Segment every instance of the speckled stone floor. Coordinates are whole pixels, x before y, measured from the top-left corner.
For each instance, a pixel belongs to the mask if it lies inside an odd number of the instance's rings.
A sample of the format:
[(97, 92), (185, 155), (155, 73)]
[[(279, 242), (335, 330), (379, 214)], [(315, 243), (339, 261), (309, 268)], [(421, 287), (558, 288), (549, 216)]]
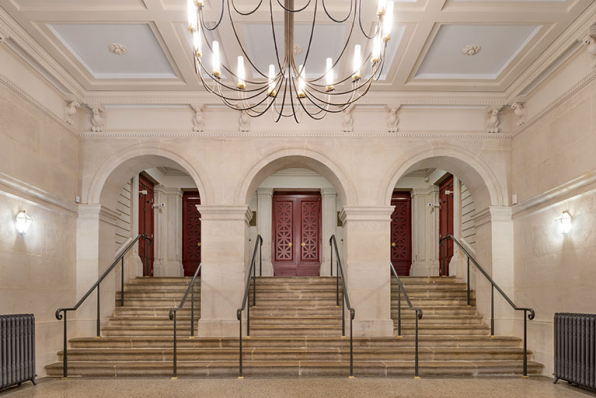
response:
[(192, 397), (225, 398), (330, 397), (351, 398), (349, 397), (402, 398), (430, 397), (434, 398), (449, 397), (466, 398), (470, 397), (537, 398), (561, 397), (568, 398), (596, 397), (595, 394), (569, 386), (564, 381), (555, 386), (549, 378), (533, 378), (525, 380), (520, 378), (509, 378), (423, 379), (417, 380), (405, 378), (389, 379), (358, 378), (353, 380), (345, 379), (249, 379), (242, 380), (232, 379), (182, 379), (174, 381), (167, 379), (76, 379), (67, 380), (53, 379), (44, 379), (35, 387), (29, 385), (1, 393), (0, 397), (15, 398), (83, 398), (132, 397), (147, 398)]

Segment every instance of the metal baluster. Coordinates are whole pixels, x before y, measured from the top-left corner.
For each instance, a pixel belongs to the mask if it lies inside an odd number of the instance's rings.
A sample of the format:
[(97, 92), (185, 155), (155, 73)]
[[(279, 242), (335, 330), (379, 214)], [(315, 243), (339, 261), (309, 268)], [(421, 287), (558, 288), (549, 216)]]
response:
[(491, 284), (491, 337), (493, 337), (495, 336), (494, 327), (494, 317), (495, 319), (494, 312), (494, 285)]
[(420, 311), (416, 310), (415, 319), (416, 332), (415, 341), (415, 378), (419, 378), (419, 330), (418, 328), (419, 312)]
[(96, 338), (99, 338), (100, 336), (100, 284), (98, 284), (97, 287), (97, 310), (96, 329)]
[(401, 284), (398, 283), (398, 336), (401, 337), (402, 337), (401, 325)]
[(523, 354), (523, 377), (526, 378), (528, 377), (527, 368), (527, 311), (525, 310), (523, 311), (524, 321), (524, 332), (523, 349), (524, 353)]
[(349, 378), (354, 378), (353, 365), (353, 315), (351, 310), (350, 315), (350, 374)]
[(248, 300), (247, 307), (247, 338), (251, 337), (250, 336), (250, 300)]
[(443, 253), (442, 266), (443, 270), (442, 275), (444, 278), (446, 275), (446, 241), (443, 241), (443, 245), (442, 243), (443, 249)]
[(243, 354), (242, 333), (242, 320), (240, 315), (239, 324), (239, 371), (239, 375), (238, 379), (243, 379)]
[(173, 350), (173, 378), (171, 379), (177, 379), (177, 311), (173, 312), (174, 316), (173, 318), (174, 324), (174, 331)]
[[(342, 288), (342, 337), (345, 337), (345, 292)], [(343, 280), (343, 272), (342, 274), (342, 282)]]
[(330, 243), (331, 250), (330, 257), (330, 276), (333, 277), (333, 266), (332, 268), (333, 262), (333, 247), (331, 241)]
[(190, 326), (191, 332), (191, 338), (194, 337), (194, 281), (192, 282), (191, 291), (191, 322)]
[(259, 249), (259, 262), (260, 272), (260, 276), (262, 276), (262, 249), (263, 241), (261, 237), (261, 239)]
[[(253, 264), (252, 271), (253, 289), (253, 306), (256, 306), (256, 269), (255, 264)], [(250, 308), (250, 303), (249, 306)]]
[(68, 361), (67, 357), (68, 351), (67, 325), (67, 310), (63, 311), (64, 323), (64, 333), (63, 338), (64, 336), (63, 345), (63, 377), (65, 380), (68, 376)]
[(336, 269), (336, 275), (337, 273), (336, 280), (336, 306), (339, 306), (339, 276), (340, 278), (339, 271), (339, 259), (340, 258), (336, 259), (337, 264)]
[(122, 257), (121, 268), (121, 307), (125, 306), (124, 305), (124, 257)]
[(467, 257), (467, 306), (469, 307), (471, 306), (470, 295), (470, 257)]

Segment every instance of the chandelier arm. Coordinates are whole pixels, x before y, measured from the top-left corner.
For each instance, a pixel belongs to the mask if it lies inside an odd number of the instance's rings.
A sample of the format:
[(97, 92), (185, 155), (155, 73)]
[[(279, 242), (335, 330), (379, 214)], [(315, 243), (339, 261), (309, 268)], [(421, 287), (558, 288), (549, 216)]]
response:
[[(353, 34), (356, 18), (356, 13), (354, 10), (354, 13), (351, 24), (349, 33), (341, 52), (337, 58), (334, 62), (332, 66), (332, 69), (336, 67), (337, 66), (344, 55), (347, 49)], [(319, 77), (313, 80), (310, 80), (311, 83), (314, 82), (318, 81), (324, 78), (326, 74), (324, 74)], [(342, 82), (337, 82), (333, 84), (338, 84)], [(323, 86), (325, 85), (320, 85)]]
[[(312, 41), (314, 36), (314, 32), (316, 24), (316, 16), (317, 10), (318, 0), (315, 3), (313, 17), (312, 25), (308, 44), (306, 53), (305, 54), (305, 58), (303, 64), (303, 69), (306, 67), (308, 60), (312, 44)], [(292, 66), (294, 69), (297, 76), (299, 76), (302, 71), (302, 70), (298, 71), (294, 62), (292, 62)], [(304, 80), (305, 80), (306, 83), (306, 77)], [(292, 61), (294, 60), (292, 57)]]
[(238, 10), (235, 4), (235, 2), (236, 1), (232, 0), (231, 4), (235, 12), (243, 16), (249, 16), (255, 13), (261, 7), (263, 0), (260, 0), (258, 4), (253, 10), (246, 12), (242, 12)]
[[(365, 68), (366, 66), (370, 61), (372, 57), (372, 52), (368, 54), (368, 55), (360, 66), (360, 69)], [(334, 83), (334, 85), (339, 85), (348, 81), (349, 80), (353, 79), (352, 74), (349, 74), (349, 75), (341, 80)], [(313, 80), (309, 80), (307, 83), (314, 87), (326, 87), (326, 85), (316, 84), (312, 83), (320, 79), (315, 79)], [(331, 95), (338, 95), (338, 93), (332, 92), (328, 93)]]
[(286, 7), (282, 4), (280, 0), (277, 0), (277, 1), (281, 8), (285, 10), (286, 11), (294, 13), (298, 13), (303, 11), (311, 4), (312, 0), (308, 0), (308, 3), (303, 7), (299, 9), (291, 9)]
[[(292, 72), (291, 67), (288, 72), (289, 76), (287, 80), (289, 81), (290, 89), (290, 102), (292, 110), (292, 113), (296, 122), (299, 123), (299, 121), (296, 112), (295, 105), (294, 107), (293, 93), (295, 89), (295, 83), (293, 78), (292, 77)], [(294, 86), (294, 90), (293, 89)]]
[[(369, 40), (373, 40), (380, 32), (381, 21), (380, 18), (376, 25), (375, 32), (372, 36), (369, 36), (365, 31), (362, 24), (362, 5), (360, 2), (359, 13), (359, 25), (363, 35)], [(355, 1), (360, 1), (361, 3), (361, 0), (357, 0)]]
[[(244, 111), (251, 110), (259, 106), (268, 99), (265, 95), (260, 101), (255, 104), (249, 104), (244, 100), (239, 99), (231, 100), (229, 98), (220, 96), (220, 97), (225, 104), (235, 109), (240, 111)], [(247, 103), (241, 107), (235, 102), (240, 101)]]
[[(248, 80), (245, 80), (245, 83), (249, 83), (257, 86), (257, 88), (249, 89), (241, 89), (237, 87), (230, 86), (222, 82), (222, 80), (214, 77), (208, 70), (199, 58), (199, 64), (202, 70), (206, 72), (214, 80), (221, 86), (226, 89), (237, 92), (250, 92), (261, 91), (262, 87), (266, 87), (268, 83), (266, 82), (260, 82)], [(237, 75), (232, 72), (227, 68), (223, 64), (222, 66), (226, 71), (232, 75), (232, 76), (237, 77)]]
[(329, 19), (336, 23), (343, 23), (348, 20), (352, 12), (355, 0), (350, 0), (350, 10), (347, 16), (343, 19), (337, 19), (335, 18), (329, 13), (325, 4), (325, 0), (322, 0), (322, 5), (325, 13)]
[(279, 52), (277, 42), (277, 38), (275, 32), (275, 26), (274, 22), (272, 4), (272, 0), (269, 1), (270, 5), (270, 13), (271, 27), (273, 38), (276, 57), (278, 64), (280, 72), (281, 74), (282, 72), (282, 64), (279, 56)]
[[(364, 96), (365, 95), (358, 95), (356, 100), (354, 100), (354, 94), (361, 89), (366, 87), (368, 92), (368, 90), (372, 84), (374, 74), (371, 74), (371, 76), (361, 84), (357, 86), (355, 84), (352, 89), (345, 91), (336, 93), (334, 92), (328, 93), (323, 93), (325, 94), (329, 96), (334, 95), (338, 96), (341, 95), (345, 95), (352, 94), (352, 99), (348, 100), (347, 104), (351, 104)], [(305, 92), (311, 96), (315, 98), (320, 102), (325, 104), (335, 106), (339, 106), (343, 104), (338, 104), (326, 101), (317, 97), (312, 91), (308, 90), (308, 85), (306, 89), (305, 87)], [(323, 94), (322, 92), (317, 90), (312, 90), (318, 93)]]
[[(283, 93), (281, 108), (278, 112), (278, 117), (275, 121), (276, 123), (279, 122), (279, 121), (283, 115), (283, 110), (285, 106), (286, 97), (288, 81), (284, 78), (285, 83), (284, 88), (284, 95)], [(276, 95), (275, 100), (277, 97)]]
[(206, 30), (211, 32), (218, 28), (222, 21), (224, 16), (225, 4), (225, 0), (221, 0), (222, 8), (218, 22), (212, 27), (214, 28), (208, 28), (205, 23), (204, 21), (204, 17), (203, 13), (202, 8), (199, 8), (198, 10), (201, 23)]

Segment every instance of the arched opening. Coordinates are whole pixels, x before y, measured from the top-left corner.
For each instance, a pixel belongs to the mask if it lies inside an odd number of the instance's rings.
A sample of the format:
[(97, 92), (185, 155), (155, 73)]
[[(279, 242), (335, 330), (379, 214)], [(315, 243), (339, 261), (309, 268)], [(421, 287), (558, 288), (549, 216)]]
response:
[(343, 172), (330, 161), (319, 155), (302, 155), (279, 153), (264, 159), (252, 169), (239, 193), (239, 200), (243, 200), (256, 215), (251, 223), (250, 234), (252, 240), (258, 234), (264, 238), (263, 253), (263, 276), (322, 276), (330, 274), (330, 254), (327, 242), (332, 235), (336, 235), (340, 239), (342, 229), (338, 219), (338, 211), (350, 201), (354, 201), (353, 194)]

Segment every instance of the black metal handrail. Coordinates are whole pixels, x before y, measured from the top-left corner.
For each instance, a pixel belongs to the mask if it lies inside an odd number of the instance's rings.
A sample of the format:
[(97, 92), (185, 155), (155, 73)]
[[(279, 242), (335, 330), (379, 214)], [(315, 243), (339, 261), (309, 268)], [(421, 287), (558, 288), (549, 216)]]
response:
[(173, 379), (177, 379), (177, 312), (183, 308), (187, 300), (189, 293), (191, 294), (191, 306), (190, 329), (191, 334), (190, 338), (194, 338), (194, 286), (201, 269), (202, 263), (200, 263), (183, 297), (179, 306), (171, 309), (169, 312), (169, 319), (174, 321), (173, 326)]
[[(535, 318), (535, 311), (531, 308), (518, 307), (514, 303), (507, 295), (494, 281), (467, 250), (465, 249), (453, 235), (447, 235), (440, 239), (440, 245), (444, 248), (444, 242), (449, 239), (453, 241), (467, 257), (467, 302), (470, 307), (470, 261), (474, 264), (479, 271), (484, 275), (491, 284), (491, 336), (495, 336), (494, 329), (494, 322), (495, 318), (494, 313), (494, 290), (496, 289), (501, 295), (515, 311), (524, 311), (524, 318), (523, 359), (523, 377), (527, 377), (527, 319), (532, 320)], [(446, 269), (445, 260), (446, 256), (443, 256), (443, 274), (446, 275), (445, 270)]]
[[(151, 246), (152, 240), (144, 234), (141, 234), (136, 237), (116, 259), (108, 269), (102, 274), (98, 280), (77, 303), (74, 307), (68, 308), (61, 308), (57, 309), (55, 315), (58, 320), (64, 319), (64, 323), (63, 374), (64, 379), (68, 377), (68, 365), (67, 352), (68, 348), (67, 325), (67, 311), (76, 311), (82, 305), (95, 289), (97, 289), (97, 307), (96, 330), (96, 336), (101, 338), (100, 331), (100, 317), (101, 313), (100, 304), (100, 284), (115, 267), (121, 262), (121, 291), (120, 300), (121, 306), (124, 306), (124, 258), (125, 256), (139, 239), (145, 239)], [(148, 244), (146, 247), (145, 260), (148, 263)], [(145, 269), (148, 269), (147, 264)]]
[(398, 283), (398, 336), (402, 338), (401, 325), (401, 297), (402, 291), (407, 303), (410, 310), (414, 310), (416, 312), (415, 319), (415, 377), (418, 378), (419, 376), (419, 329), (418, 320), (423, 318), (423, 312), (421, 308), (413, 307), (406, 290), (394, 267), (394, 265), (390, 262), (392, 272), (396, 279)]
[(351, 307), (343, 270), (336, 240), (335, 235), (332, 235), (329, 240), (329, 243), (331, 247), (331, 266), (332, 268), (333, 256), (333, 250), (336, 254), (337, 284), (337, 297), (336, 295), (337, 305), (339, 305), (339, 279), (341, 276), (342, 288), (342, 337), (345, 337), (345, 312), (346, 306), (350, 313), (350, 378), (354, 378), (353, 367), (353, 321), (355, 317), (355, 310)]
[(262, 276), (262, 249), (263, 241), (262, 237), (258, 234), (255, 244), (252, 257), (242, 303), (242, 306), (237, 311), (237, 318), (239, 322), (239, 379), (243, 379), (243, 362), (242, 329), (242, 313), (246, 308), (247, 312), (247, 337), (250, 338), (250, 303), (248, 303), (251, 282), (252, 280), (253, 292), (253, 306), (256, 306), (256, 259), (257, 249), (259, 249), (259, 264), (261, 276)]

